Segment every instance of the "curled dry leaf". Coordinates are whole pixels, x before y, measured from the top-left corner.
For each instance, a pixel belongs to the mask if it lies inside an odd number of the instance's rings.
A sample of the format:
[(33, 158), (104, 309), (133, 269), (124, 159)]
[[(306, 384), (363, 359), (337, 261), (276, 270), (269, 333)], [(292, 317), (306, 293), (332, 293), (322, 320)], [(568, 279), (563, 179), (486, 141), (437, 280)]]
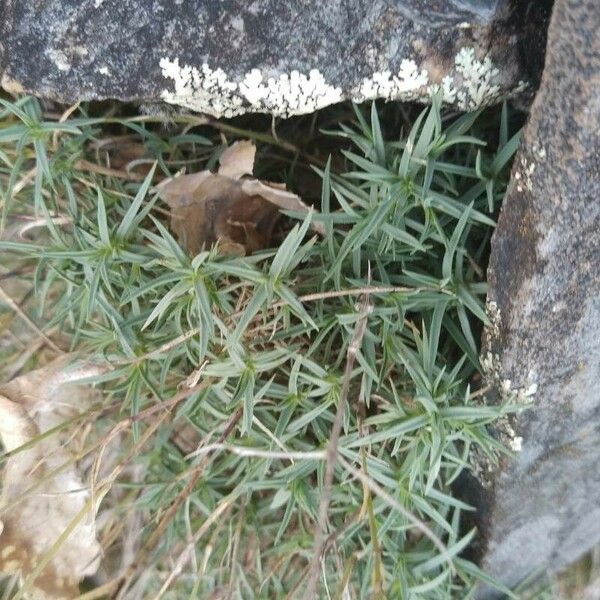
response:
[(244, 175), (252, 175), (253, 173), (256, 148), (250, 140), (244, 140), (236, 142), (223, 151), (219, 159), (219, 175), (237, 180)]
[[(161, 197), (171, 207), (171, 227), (181, 245), (192, 255), (196, 255), (205, 246), (219, 241), (222, 254), (242, 255), (269, 247), (274, 227), (280, 215), (280, 209), (302, 212), (308, 212), (309, 208), (297, 195), (286, 190), (284, 185), (266, 182), (244, 176), (252, 174), (256, 149), (252, 141), (237, 141), (221, 154), (218, 174), (207, 171), (189, 175), (183, 175), (159, 185), (157, 189)], [(313, 229), (322, 234), (324, 229), (321, 223), (313, 223)]]
[[(96, 395), (91, 387), (71, 383), (102, 371), (99, 366), (69, 365), (69, 357), (62, 357), (58, 361), (13, 380), (0, 388), (0, 438), (8, 453), (33, 440), (32, 447), (14, 453), (6, 460), (2, 474), (2, 489), (0, 509), (0, 572), (20, 574), (21, 580), (26, 579), (49, 553), (53, 545), (90, 501), (90, 490), (84, 483), (74, 460), (78, 439), (76, 427), (66, 428), (40, 439), (34, 439), (85, 410)], [(96, 537), (95, 516), (93, 510), (78, 521), (71, 533), (51, 556), (30, 587), (29, 597), (42, 600), (70, 599), (79, 595), (78, 582), (85, 576), (95, 573), (99, 565), (101, 549)]]

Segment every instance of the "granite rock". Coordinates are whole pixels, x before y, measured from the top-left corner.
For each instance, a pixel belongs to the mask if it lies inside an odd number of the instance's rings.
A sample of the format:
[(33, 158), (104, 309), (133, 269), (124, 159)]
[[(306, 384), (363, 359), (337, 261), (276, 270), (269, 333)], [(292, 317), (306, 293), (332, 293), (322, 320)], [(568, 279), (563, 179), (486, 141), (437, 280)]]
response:
[(4, 89), (14, 92), (25, 91), (68, 104), (81, 100), (114, 98), (129, 101), (163, 101), (225, 118), (246, 112), (264, 112), (282, 116), (306, 113), (349, 98), (359, 101), (375, 98), (428, 101), (431, 89), (441, 87), (446, 103), (469, 110), (536, 87), (543, 58), (544, 39), (551, 0), (301, 0), (292, 3), (274, 0), (45, 0), (0, 0), (0, 71)]
[[(487, 521), (483, 524), (487, 547), (482, 563), (487, 571), (511, 587), (536, 572), (561, 569), (600, 541), (600, 300), (600, 35), (600, 6), (596, 0), (556, 0), (549, 31), (545, 68), (513, 167), (511, 181), (493, 239), (489, 276), (489, 309), (494, 325), (488, 330), (484, 360), (497, 394), (530, 405), (505, 427), (503, 433), (516, 452), (515, 460), (506, 461), (491, 482), (486, 503)], [(487, 588), (478, 596), (487, 600), (500, 596)]]

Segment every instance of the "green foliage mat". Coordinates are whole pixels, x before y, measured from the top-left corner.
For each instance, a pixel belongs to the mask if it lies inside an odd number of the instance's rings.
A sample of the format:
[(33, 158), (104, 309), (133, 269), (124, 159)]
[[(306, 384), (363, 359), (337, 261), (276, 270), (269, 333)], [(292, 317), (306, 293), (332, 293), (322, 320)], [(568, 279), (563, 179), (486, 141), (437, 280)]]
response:
[[(286, 214), (276, 247), (245, 257), (222, 256), (217, 246), (188, 257), (169, 231), (168, 211), (152, 185), (186, 167), (188, 172), (214, 167), (225, 145), (201, 118), (175, 114), (176, 132), (154, 127), (155, 117), (90, 117), (85, 107), (62, 122), (45, 114), (34, 98), (5, 103), (0, 122), (0, 178), (4, 232), (26, 217), (36, 225), (27, 242), (6, 235), (0, 245), (4, 256), (16, 256), (34, 287), (32, 316), (48, 331), (60, 329), (61, 342), (89, 360), (110, 362), (112, 370), (97, 380), (106, 400), (94, 427), (106, 432), (129, 415), (119, 446), (123, 457), (150, 431), (133, 460), (143, 475), (136, 479), (126, 470), (101, 505), (99, 523), (138, 515), (140, 526), (135, 559), (117, 585), (149, 599), (162, 590), (170, 598), (469, 598), (482, 572), (461, 555), (477, 533), (460, 528), (469, 506), (452, 496), (452, 486), (463, 469), (469, 469), (472, 448), (494, 463), (502, 449), (486, 427), (515, 407), (482, 404), (478, 339), (485, 316), (485, 271), (490, 238), (519, 135), (510, 136), (506, 107), (483, 120), (479, 113), (445, 116), (435, 96), (432, 105), (417, 116), (407, 134), (387, 140), (374, 103), (369, 116), (354, 106), (354, 124), (335, 126), (332, 159), (314, 167), (322, 179), (321, 203), (308, 215)], [(142, 181), (131, 181), (97, 159), (102, 139), (125, 133), (135, 138), (154, 167)], [(259, 141), (258, 168), (268, 172), (268, 153), (291, 151), (277, 137), (223, 126), (220, 131)], [(119, 554), (119, 537), (104, 535), (106, 560)], [(318, 221), (326, 228), (324, 237), (311, 233), (310, 224)], [(191, 447), (181, 442), (182, 432), (192, 439)], [(495, 133), (489, 133), (490, 122), (500, 122)], [(293, 187), (295, 172), (286, 171)]]

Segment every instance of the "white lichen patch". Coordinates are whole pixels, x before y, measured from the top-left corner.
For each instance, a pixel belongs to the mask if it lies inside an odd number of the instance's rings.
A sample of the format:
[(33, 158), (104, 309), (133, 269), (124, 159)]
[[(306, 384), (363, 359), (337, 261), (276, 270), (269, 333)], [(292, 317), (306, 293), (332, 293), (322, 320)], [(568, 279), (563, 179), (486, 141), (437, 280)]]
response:
[(311, 70), (308, 76), (295, 70), (291, 71), (290, 75), (283, 74), (276, 78), (271, 77), (264, 81), (260, 69), (253, 69), (239, 85), (239, 91), (254, 110), (266, 110), (273, 114), (285, 116), (295, 114), (303, 114), (312, 112), (329, 105), (343, 100), (342, 90), (327, 83), (321, 73), (315, 69)]
[[(525, 189), (529, 191), (533, 190), (532, 176), (535, 170), (535, 162), (529, 162), (521, 155), (518, 169), (515, 173), (514, 177), (516, 182), (518, 192), (521, 192)], [(545, 150), (544, 155), (545, 157)]]
[(175, 85), (175, 91), (164, 90), (161, 97), (167, 102), (183, 106), (218, 117), (230, 117), (247, 112), (266, 112), (279, 116), (286, 116), (309, 113), (342, 100), (343, 96), (341, 89), (327, 83), (321, 73), (315, 69), (311, 70), (308, 75), (296, 71), (265, 79), (260, 69), (254, 69), (247, 73), (239, 83), (231, 80), (222, 69), (213, 70), (205, 62), (200, 69), (188, 65), (180, 66), (178, 59), (172, 60), (164, 58), (159, 62), (164, 77), (172, 79)]
[(496, 424), (497, 435), (506, 447), (510, 448), (513, 452), (517, 453), (521, 451), (523, 446), (523, 438), (517, 434), (514, 428), (508, 418), (504, 418)]
[(174, 92), (164, 90), (161, 95), (166, 102), (187, 107), (195, 111), (208, 113), (217, 117), (231, 117), (244, 112), (241, 107), (243, 103), (242, 97), (236, 93), (238, 88), (237, 84), (231, 81), (222, 69), (213, 70), (205, 62), (200, 69), (188, 65), (180, 66), (178, 59), (172, 60), (163, 57), (160, 62), (163, 76), (174, 81), (175, 88)]
[(515, 452), (519, 452), (522, 450), (522, 446), (523, 438), (520, 436), (516, 436), (511, 440), (510, 445), (511, 449)]
[(528, 372), (526, 385), (515, 387), (512, 380), (503, 376), (503, 371), (500, 357), (497, 353), (488, 352), (480, 358), (485, 379), (488, 384), (498, 391), (502, 401), (514, 404), (529, 405), (532, 401), (537, 391), (536, 374), (532, 371)]
[(510, 98), (514, 97), (528, 89), (531, 85), (529, 83), (523, 80), (520, 80), (515, 88), (511, 90), (507, 97)]
[[(537, 390), (537, 375), (532, 370), (528, 372), (525, 386), (515, 387), (510, 379), (505, 376), (500, 356), (496, 353), (488, 351), (479, 358), (486, 383), (496, 389), (500, 396), (501, 400), (505, 402), (526, 405), (530, 404)], [(492, 346), (500, 340), (501, 328), (501, 314), (497, 303), (488, 299), (486, 303), (486, 313), (490, 322), (484, 330), (488, 348)]]
[[(454, 67), (441, 79), (441, 83), (430, 83), (430, 78), (427, 70), (419, 67), (413, 59), (403, 59), (399, 72), (395, 74), (388, 70), (374, 73), (371, 77), (364, 78), (360, 85), (352, 93), (352, 99), (358, 102), (377, 98), (394, 99), (406, 101), (415, 100), (427, 100), (432, 94), (440, 92), (445, 103), (456, 105), (463, 110), (473, 110), (492, 103), (500, 96), (499, 71), (488, 55), (478, 60), (474, 47), (465, 47), (458, 52), (454, 61)], [(521, 81), (511, 94), (515, 94), (527, 88), (527, 83)]]
[(399, 72), (394, 74), (389, 70), (374, 73), (371, 77), (365, 78), (352, 94), (354, 102), (360, 102), (377, 98), (385, 98), (389, 100), (400, 99), (405, 101), (418, 99), (424, 96), (429, 79), (426, 69), (420, 70), (414, 60), (404, 59), (401, 63)]
[(71, 68), (71, 63), (69, 59), (65, 53), (60, 50), (51, 49), (47, 51), (49, 57), (60, 71), (69, 71)]
[[(501, 358), (498, 354), (489, 351), (480, 357), (485, 383), (496, 391), (502, 404), (514, 406), (520, 404), (524, 408), (530, 406), (537, 391), (537, 374), (533, 371), (529, 371), (527, 375), (525, 385), (521, 387), (514, 385), (510, 378), (506, 377)], [(493, 423), (493, 430), (498, 439), (508, 448), (517, 453), (521, 452), (524, 444), (523, 438), (515, 429), (516, 418), (508, 413)], [(494, 476), (497, 466), (487, 455), (476, 448), (470, 455), (469, 459), (473, 472), (485, 488), (493, 484)], [(485, 333), (489, 345), (499, 341), (500, 336), (501, 316), (500, 310), (495, 302), (488, 300), (486, 304), (486, 310), (490, 323), (486, 328)], [(487, 402), (484, 395), (481, 402)]]
[[(500, 333), (501, 317), (499, 309), (496, 302), (488, 299), (486, 301), (486, 313), (490, 322), (488, 330), (491, 329), (491, 334), (494, 338), (498, 337)], [(490, 334), (489, 330), (487, 334)]]
[[(452, 67), (445, 73), (437, 74), (433, 82), (427, 69), (411, 58), (402, 59), (398, 73), (390, 70), (378, 71), (363, 79), (347, 93), (327, 80), (319, 70), (313, 69), (306, 74), (296, 70), (275, 76), (266, 76), (259, 68), (254, 68), (238, 79), (234, 79), (221, 68), (212, 69), (206, 62), (200, 66), (180, 65), (178, 59), (163, 58), (160, 62), (163, 76), (173, 81), (174, 88), (162, 90), (162, 98), (167, 102), (219, 117), (230, 117), (248, 112), (264, 112), (285, 117), (292, 115), (309, 113), (350, 97), (357, 103), (378, 98), (407, 101), (419, 100), (427, 102), (432, 94), (440, 92), (444, 102), (458, 107), (463, 110), (471, 110), (493, 103), (500, 95), (499, 70), (488, 55), (478, 59), (474, 47), (464, 47), (456, 55)], [(511, 92), (516, 93), (527, 86), (526, 82), (522, 82)]]
[(462, 78), (462, 82), (456, 93), (456, 98), (460, 107), (464, 110), (472, 110), (489, 103), (498, 96), (500, 88), (497, 82), (499, 71), (488, 56), (479, 61), (475, 54), (475, 49), (471, 47), (466, 47), (461, 49), (455, 58), (455, 68)]
[(546, 151), (544, 147), (540, 144), (534, 144), (533, 147), (533, 153), (537, 155), (539, 159), (544, 160), (546, 157)]
[(456, 99), (457, 90), (454, 86), (454, 81), (451, 76), (447, 76), (442, 79), (442, 84), (434, 84), (429, 87), (430, 96), (441, 91), (443, 101), (449, 104), (453, 104)]

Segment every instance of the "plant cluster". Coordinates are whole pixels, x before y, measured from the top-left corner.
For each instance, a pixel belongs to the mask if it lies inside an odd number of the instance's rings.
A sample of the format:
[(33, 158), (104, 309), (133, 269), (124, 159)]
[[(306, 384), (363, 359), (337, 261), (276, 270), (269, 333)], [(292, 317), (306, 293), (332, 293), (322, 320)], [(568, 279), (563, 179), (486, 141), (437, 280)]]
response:
[[(46, 331), (61, 331), (54, 339), (92, 362), (109, 364), (111, 369), (94, 380), (105, 394), (93, 424), (107, 435), (118, 425), (121, 453), (142, 475), (124, 471), (100, 508), (106, 525), (102, 538), (107, 558), (115, 554), (120, 538), (114, 528), (134, 513), (139, 519), (135, 555), (114, 584), (126, 597), (221, 598), (468, 598), (483, 573), (462, 555), (477, 532), (462, 530), (463, 515), (473, 509), (451, 492), (474, 447), (493, 462), (503, 450), (486, 427), (514, 407), (482, 404), (478, 338), (487, 318), (484, 310), (486, 253), (519, 134), (510, 137), (506, 106), (501, 112), (499, 133), (485, 141), (477, 136), (479, 113), (445, 117), (437, 99), (419, 115), (406, 135), (386, 140), (374, 102), (369, 116), (354, 106), (354, 125), (343, 124), (333, 132), (343, 151), (316, 168), (323, 181), (320, 203), (308, 216), (287, 213), (277, 247), (243, 257), (222, 256), (218, 244), (189, 257), (169, 231), (168, 215), (153, 184), (185, 168), (213, 168), (224, 145), (214, 136), (200, 134), (202, 119), (181, 117), (188, 127), (171, 132), (152, 127), (152, 118), (90, 117), (84, 109), (64, 120), (44, 114), (35, 98), (2, 103), (0, 136), (3, 254), (21, 257), (21, 277), (31, 279), (36, 312)], [(144, 147), (145, 175), (138, 182), (98, 160), (102, 139), (125, 132)], [(311, 234), (310, 224), (319, 221), (326, 235)], [(11, 235), (26, 223), (28, 240)]]

